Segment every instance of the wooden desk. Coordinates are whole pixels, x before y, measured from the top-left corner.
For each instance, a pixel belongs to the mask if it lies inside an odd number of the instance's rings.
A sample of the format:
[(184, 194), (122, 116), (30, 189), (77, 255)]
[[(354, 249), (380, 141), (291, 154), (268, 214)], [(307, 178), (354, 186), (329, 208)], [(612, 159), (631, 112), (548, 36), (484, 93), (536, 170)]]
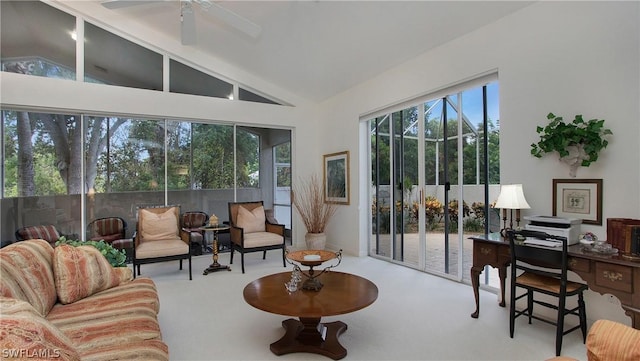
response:
[[(611, 294), (619, 299), (625, 312), (631, 319), (634, 328), (640, 329), (640, 262), (627, 261), (618, 255), (612, 256), (606, 256), (582, 251), (582, 246), (578, 244), (569, 246), (569, 269), (577, 274), (588, 284), (590, 289), (601, 294)], [(476, 309), (470, 316), (474, 318), (479, 317), (479, 276), (487, 264), (498, 269), (500, 281), (500, 293), (501, 297), (499, 303), (501, 307), (505, 307), (505, 283), (507, 272), (507, 267), (510, 263), (510, 255), (509, 244), (498, 234), (471, 237), (473, 244), (473, 264), (471, 268), (471, 279), (475, 297)]]
[(371, 304), (377, 299), (378, 292), (377, 285), (366, 279), (352, 274), (330, 271), (318, 276), (324, 285), (320, 291), (300, 290), (290, 293), (286, 290), (284, 284), (291, 279), (291, 272), (285, 272), (262, 277), (250, 283), (244, 288), (243, 295), (246, 302), (254, 307), (267, 312), (290, 316), (299, 317), (299, 321), (291, 318), (283, 321), (282, 324), (286, 331), (285, 335), (279, 340), (269, 345), (273, 354), (280, 355), (295, 352), (307, 352), (320, 354), (336, 360), (346, 357), (347, 351), (338, 341), (338, 336), (347, 329), (347, 325), (341, 321), (337, 321), (325, 324), (320, 323), (321, 317), (349, 313), (364, 308)]

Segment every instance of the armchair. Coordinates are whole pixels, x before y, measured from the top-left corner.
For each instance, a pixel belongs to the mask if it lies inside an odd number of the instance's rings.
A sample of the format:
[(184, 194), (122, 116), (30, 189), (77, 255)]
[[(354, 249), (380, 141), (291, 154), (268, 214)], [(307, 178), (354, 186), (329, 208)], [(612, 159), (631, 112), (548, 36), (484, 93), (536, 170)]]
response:
[(137, 274), (140, 275), (140, 265), (145, 264), (175, 260), (179, 260), (180, 264), (179, 270), (182, 270), (182, 260), (187, 259), (189, 262), (189, 279), (192, 280), (191, 254), (189, 242), (189, 237), (187, 232), (181, 231), (180, 224), (180, 206), (151, 206), (147, 207), (138, 207), (137, 212), (137, 217), (136, 232), (134, 236), (133, 264), (134, 270), (133, 274), (135, 279), (137, 267)]
[(88, 235), (88, 239), (96, 241), (103, 240), (108, 243), (113, 243), (114, 241), (126, 238), (127, 223), (122, 217), (106, 217), (96, 219), (90, 222), (87, 227)]
[(207, 224), (209, 217), (206, 212), (198, 211), (190, 211), (188, 212), (184, 212), (181, 216), (181, 226), (183, 231), (188, 233), (193, 255), (200, 255), (203, 253), (204, 247), (206, 247), (204, 231), (200, 228)]
[(242, 273), (245, 273), (244, 260), (244, 253), (263, 251), (263, 259), (265, 259), (267, 250), (281, 249), (283, 266), (286, 267), (285, 258), (285, 226), (269, 222), (266, 217), (262, 200), (252, 202), (241, 202), (229, 203), (230, 243), (231, 248), (230, 263), (233, 264), (234, 251), (238, 251), (241, 256)]

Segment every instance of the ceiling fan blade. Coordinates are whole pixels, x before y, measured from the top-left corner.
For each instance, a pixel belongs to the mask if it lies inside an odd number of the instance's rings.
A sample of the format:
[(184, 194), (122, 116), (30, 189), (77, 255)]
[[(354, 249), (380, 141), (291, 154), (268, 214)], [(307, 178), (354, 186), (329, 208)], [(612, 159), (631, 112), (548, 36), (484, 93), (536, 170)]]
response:
[(191, 3), (182, 1), (181, 4), (181, 41), (183, 45), (196, 45), (196, 32), (195, 15)]
[(209, 5), (206, 10), (227, 24), (237, 29), (254, 38), (256, 38), (261, 34), (262, 30), (260, 26), (241, 16), (211, 1), (208, 1)]
[(105, 0), (101, 1), (101, 5), (109, 9), (116, 9), (146, 4), (163, 2), (169, 0)]

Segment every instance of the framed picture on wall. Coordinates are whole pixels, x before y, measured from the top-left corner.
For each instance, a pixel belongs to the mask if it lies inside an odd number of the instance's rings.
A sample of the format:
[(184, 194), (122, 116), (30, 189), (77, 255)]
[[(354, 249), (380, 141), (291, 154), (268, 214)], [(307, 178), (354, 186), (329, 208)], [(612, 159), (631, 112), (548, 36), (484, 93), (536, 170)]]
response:
[(553, 216), (582, 219), (582, 223), (587, 224), (602, 225), (602, 179), (553, 179)]
[(349, 151), (340, 152), (324, 155), (323, 179), (324, 193), (324, 201), (327, 203), (335, 203), (348, 205), (350, 202), (349, 175)]

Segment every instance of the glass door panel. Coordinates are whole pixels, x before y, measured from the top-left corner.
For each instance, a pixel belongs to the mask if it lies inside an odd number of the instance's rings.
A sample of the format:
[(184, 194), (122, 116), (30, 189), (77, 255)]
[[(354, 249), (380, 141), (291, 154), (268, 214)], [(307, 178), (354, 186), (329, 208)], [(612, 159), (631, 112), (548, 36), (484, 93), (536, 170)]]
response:
[(390, 116), (386, 115), (381, 117), (373, 119), (370, 123), (371, 149), (371, 181), (372, 187), (371, 192), (372, 236), (370, 240), (370, 250), (371, 254), (385, 257), (391, 257), (391, 227), (393, 226), (391, 220), (390, 174), (391, 165), (390, 158)]
[[(369, 120), (371, 176), (371, 229), (370, 254), (382, 257), (433, 273), (468, 282), (472, 258), (470, 236), (495, 231), (495, 211), (486, 204), (496, 198), (499, 190), (499, 163), (498, 94), (497, 81), (484, 86), (473, 87), (438, 98), (428, 99), (416, 106), (393, 111)], [(486, 270), (484, 283), (492, 285), (492, 270)]]

